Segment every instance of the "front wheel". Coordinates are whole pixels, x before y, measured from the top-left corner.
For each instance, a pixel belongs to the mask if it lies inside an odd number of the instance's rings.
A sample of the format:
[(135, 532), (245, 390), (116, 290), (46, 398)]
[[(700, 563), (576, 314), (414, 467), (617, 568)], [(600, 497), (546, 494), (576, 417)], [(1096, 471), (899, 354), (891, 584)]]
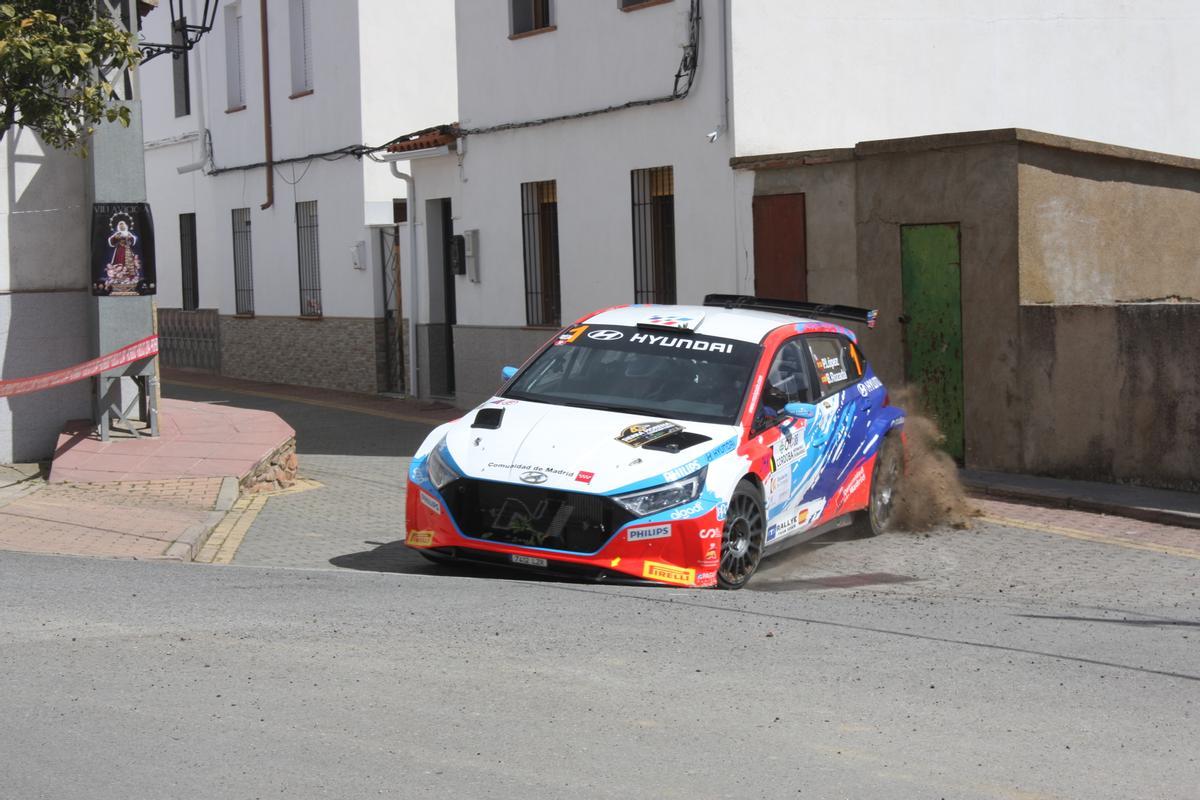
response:
[(756, 570), (761, 559), (765, 540), (765, 515), (760, 491), (752, 481), (743, 479), (737, 486), (730, 500), (723, 531), (720, 565), (717, 574), (717, 584), (721, 589), (736, 590), (744, 587)]
[(857, 527), (861, 535), (871, 537), (880, 535), (891, 527), (896, 506), (897, 493), (902, 467), (902, 445), (898, 436), (893, 434), (886, 437), (880, 449), (873, 472), (868, 507), (860, 516)]

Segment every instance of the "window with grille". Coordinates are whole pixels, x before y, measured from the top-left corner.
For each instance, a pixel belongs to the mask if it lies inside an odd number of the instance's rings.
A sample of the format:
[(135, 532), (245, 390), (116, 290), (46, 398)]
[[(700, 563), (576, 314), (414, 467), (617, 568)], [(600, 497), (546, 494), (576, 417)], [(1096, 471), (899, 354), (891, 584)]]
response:
[(296, 202), (295, 209), (296, 215), (300, 300), (300, 315), (307, 317), (322, 317), (319, 260), (318, 219), (317, 201)]
[(250, 208), (232, 209), (232, 233), (234, 272), (236, 313), (242, 315), (253, 315), (254, 309)]
[(510, 0), (511, 6), (511, 34), (516, 35), (546, 28), (552, 27), (551, 14), (551, 0)]
[(556, 181), (521, 183), (522, 215), (527, 325), (560, 325), (560, 296)]
[(311, 15), (310, 0), (290, 0), (291, 67), (293, 95), (307, 93), (313, 89), (313, 78), (311, 44)]
[(676, 285), (673, 186), (673, 168), (668, 166), (631, 171), (631, 180), (635, 303), (676, 303)]
[(245, 107), (243, 35), (242, 28), (242, 17), (240, 3), (235, 3), (225, 7), (225, 38), (227, 93), (227, 110), (237, 110)]
[(180, 244), (182, 280), (182, 309), (187, 310), (196, 310), (198, 306), (198, 263), (196, 229), (196, 217), (194, 213), (179, 214)]
[[(189, 54), (185, 51), (172, 54), (173, 66), (174, 104), (176, 118), (190, 115), (190, 101)], [(172, 44), (182, 47), (186, 42), (186, 30), (187, 22), (186, 18), (181, 17), (172, 31)]]

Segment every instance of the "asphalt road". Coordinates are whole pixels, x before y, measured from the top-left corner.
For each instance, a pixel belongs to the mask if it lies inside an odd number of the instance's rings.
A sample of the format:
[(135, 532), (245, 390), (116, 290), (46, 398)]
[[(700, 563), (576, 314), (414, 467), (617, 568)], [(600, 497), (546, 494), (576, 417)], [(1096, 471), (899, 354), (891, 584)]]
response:
[[(260, 519), (283, 519), (246, 535), (301, 543), (257, 556), (312, 567), (247, 565), (241, 555), (226, 567), (0, 554), (0, 798), (476, 797), (481, 798), (639, 797), (999, 798), (1196, 798), (1200, 779), (1200, 559), (982, 523), (971, 530), (814, 543), (766, 563), (750, 591), (731, 593), (526, 581), (506, 573), (446, 572), (413, 561), (395, 546), (391, 511), (412, 431), (396, 420), (339, 418), (329, 410), (271, 404), (300, 430), (302, 460), (320, 475), (325, 488), (270, 500)], [(225, 397), (218, 401), (273, 404), (268, 399)]]
[(15, 798), (477, 797), (482, 798), (634, 797), (1195, 798), (1199, 773), (1197, 615), (1141, 613), (948, 593), (925, 597), (884, 587), (801, 592), (718, 593), (369, 573), (102, 561), (0, 553), (0, 796)]

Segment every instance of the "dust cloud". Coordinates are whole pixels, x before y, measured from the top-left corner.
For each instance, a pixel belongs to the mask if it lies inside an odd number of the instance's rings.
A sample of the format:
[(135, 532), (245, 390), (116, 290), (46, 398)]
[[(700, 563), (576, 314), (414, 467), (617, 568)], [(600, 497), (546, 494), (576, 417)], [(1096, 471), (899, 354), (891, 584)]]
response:
[(891, 527), (895, 531), (923, 532), (943, 525), (961, 529), (969, 527), (971, 518), (979, 513), (969, 501), (959, 480), (957, 466), (954, 461), (941, 447), (944, 436), (933, 419), (927, 414), (918, 387), (905, 386), (892, 394), (891, 403), (905, 410), (905, 468), (899, 483)]

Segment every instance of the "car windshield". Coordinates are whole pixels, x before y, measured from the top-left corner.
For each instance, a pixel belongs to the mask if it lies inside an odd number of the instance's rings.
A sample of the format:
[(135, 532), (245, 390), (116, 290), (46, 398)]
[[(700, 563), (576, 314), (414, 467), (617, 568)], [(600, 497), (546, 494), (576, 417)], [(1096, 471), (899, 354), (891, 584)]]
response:
[(515, 379), (503, 395), (510, 398), (706, 422), (735, 424), (750, 374), (762, 348), (752, 342), (703, 336), (685, 331), (653, 330), (619, 326), (581, 325), (566, 331)]

